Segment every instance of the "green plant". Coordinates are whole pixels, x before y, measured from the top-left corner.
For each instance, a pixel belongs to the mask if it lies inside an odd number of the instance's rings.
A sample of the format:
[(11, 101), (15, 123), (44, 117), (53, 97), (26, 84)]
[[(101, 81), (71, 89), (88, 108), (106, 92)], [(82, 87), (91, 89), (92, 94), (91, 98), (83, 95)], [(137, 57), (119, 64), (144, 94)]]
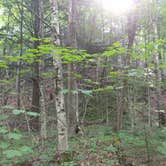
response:
[(105, 149), (106, 151), (115, 153), (117, 150), (117, 148), (112, 145), (105, 147), (104, 151)]
[(159, 145), (157, 149), (158, 151), (158, 152), (164, 155), (166, 155), (166, 142), (162, 142), (160, 146)]
[(1, 140), (0, 147), (0, 164), (5, 165), (3, 166), (11, 165), (15, 163), (15, 164), (23, 162), (24, 160), (28, 160), (31, 155), (33, 154), (33, 150), (31, 146), (25, 144), (23, 140), (24, 138), (25, 140), (23, 133), (15, 129), (14, 131), (10, 131), (5, 127), (1, 126), (0, 129), (0, 142)]
[(1, 121), (0, 130), (0, 165), (9, 166), (15, 164), (21, 163), (25, 161), (29, 160), (34, 153), (33, 147), (30, 141), (26, 141), (27, 139), (26, 133), (19, 130), (16, 126), (12, 126), (8, 127), (5, 122), (15, 121), (16, 120), (15, 118), (19, 117), (23, 114), (26, 114), (27, 116), (34, 117), (38, 116), (38, 114), (34, 112), (22, 110), (14, 109), (16, 108), (7, 105), (7, 106), (2, 107), (0, 111), (1, 111), (2, 116), (0, 120)]
[(69, 161), (71, 162), (65, 162), (60, 165), (62, 166), (76, 166), (76, 163), (73, 161)]

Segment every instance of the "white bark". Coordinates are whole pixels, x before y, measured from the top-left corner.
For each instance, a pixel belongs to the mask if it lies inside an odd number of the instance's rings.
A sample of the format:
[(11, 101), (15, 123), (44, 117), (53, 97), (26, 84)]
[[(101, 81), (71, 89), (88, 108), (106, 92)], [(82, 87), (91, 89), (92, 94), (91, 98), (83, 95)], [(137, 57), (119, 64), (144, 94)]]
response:
[[(54, 81), (55, 91), (55, 102), (57, 114), (57, 121), (58, 139), (58, 151), (61, 153), (67, 150), (68, 148), (68, 139), (67, 124), (66, 113), (64, 108), (64, 104), (63, 83), (63, 79), (62, 64), (61, 59), (57, 57), (56, 52), (53, 52), (54, 55), (56, 55), (56, 58), (54, 58), (53, 62), (55, 70), (55, 77)], [(52, 38), (54, 45), (60, 45), (59, 32), (59, 28), (58, 11), (58, 7), (57, 0), (50, 0), (51, 16), (52, 35)]]
[[(46, 99), (46, 94), (45, 89), (46, 89), (45, 85), (45, 81), (43, 78), (40, 82), (40, 95), (41, 93), (40, 98), (40, 125), (41, 123), (40, 133), (43, 147), (44, 146), (44, 142), (46, 138), (47, 140), (47, 116)], [(39, 15), (42, 20), (43, 18), (44, 4), (43, 0), (40, 0), (39, 5)], [(40, 20), (40, 35), (39, 35), (42, 40), (44, 37), (43, 24)], [(40, 71), (39, 73), (41, 74), (44, 69), (44, 61), (42, 61), (39, 65), (39, 71)], [(41, 77), (42, 79), (42, 75), (40, 75), (40, 79)]]
[(43, 144), (45, 139), (47, 138), (47, 113), (46, 109), (45, 94), (45, 86), (44, 81), (43, 79), (40, 83), (40, 91), (41, 95), (40, 100), (40, 108), (41, 116), (40, 114), (41, 128), (41, 134), (40, 132), (42, 140), (42, 144)]

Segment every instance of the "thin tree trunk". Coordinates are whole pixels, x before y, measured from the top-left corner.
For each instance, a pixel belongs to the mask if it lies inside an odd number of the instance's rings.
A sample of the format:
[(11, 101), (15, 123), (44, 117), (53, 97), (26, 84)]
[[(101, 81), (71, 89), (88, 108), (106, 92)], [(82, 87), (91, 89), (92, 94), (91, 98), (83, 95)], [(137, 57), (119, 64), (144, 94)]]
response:
[(159, 123), (159, 127), (160, 127), (164, 126), (166, 121), (165, 120), (165, 116), (163, 112), (161, 111), (163, 110), (162, 107), (161, 99), (162, 101), (161, 90), (161, 83), (162, 79), (161, 76), (161, 72), (158, 66), (159, 66), (159, 60), (161, 59), (160, 56), (161, 55), (156, 55), (155, 59), (156, 58), (155, 68), (156, 72), (155, 70), (156, 76), (156, 90), (157, 102), (156, 100), (157, 104), (158, 118)]
[(40, 114), (41, 129), (40, 134), (42, 139), (42, 143), (43, 145), (44, 141), (47, 137), (47, 112), (46, 108), (45, 95), (46, 97), (45, 92), (45, 83), (43, 79), (41, 82), (40, 80), (40, 91), (41, 95), (40, 100), (40, 108), (41, 116)]
[[(58, 139), (58, 151), (61, 153), (67, 150), (68, 150), (68, 128), (67, 124), (66, 113), (64, 108), (64, 104), (63, 83), (63, 73), (62, 62), (60, 58), (61, 57), (57, 57), (53, 59), (53, 63), (55, 71), (55, 77), (54, 81), (55, 91), (55, 101), (57, 116), (57, 121)], [(52, 35), (53, 44), (57, 46), (61, 45), (60, 44), (59, 33), (59, 29), (58, 10), (58, 5), (57, 0), (50, 0), (51, 16)], [(53, 52), (53, 57), (54, 55), (58, 56), (55, 52)]]
[[(40, 110), (40, 95), (39, 78), (39, 62), (34, 62), (33, 65), (33, 73), (34, 75), (32, 79), (33, 83), (32, 101), (32, 110), (35, 112), (39, 112)], [(37, 17), (40, 15), (40, 0), (32, 0), (33, 10), (35, 14), (34, 19), (34, 37), (38, 39), (40, 38), (40, 30), (41, 22), (40, 24), (41, 20)], [(36, 118), (32, 121), (32, 124), (33, 128), (39, 130), (40, 126), (39, 118), (38, 117)], [(39, 40), (35, 40), (34, 43), (34, 49), (38, 49), (38, 47), (40, 44)]]
[[(160, 62), (162, 61), (162, 55), (159, 47), (158, 49), (158, 55), (156, 57), (156, 74), (157, 90), (157, 99), (158, 111), (159, 111), (158, 115), (159, 123), (159, 127), (165, 127), (166, 125), (166, 117), (165, 113), (166, 113), (164, 109), (163, 106), (163, 102), (161, 105), (162, 95), (161, 86), (161, 82), (165, 82), (164, 81), (163, 69), (159, 69)], [(156, 28), (157, 38), (160, 39), (160, 28), (159, 19), (158, 21), (159, 17), (158, 15), (157, 17)], [(164, 112), (162, 111), (164, 110)], [(156, 2), (157, 4), (157, 1)]]
[[(79, 118), (78, 101), (78, 93), (73, 93), (74, 90), (75, 92), (78, 88), (77, 85), (77, 81), (75, 76), (74, 75), (77, 69), (76, 64), (74, 64), (70, 63), (69, 65), (68, 63), (68, 88), (69, 92), (67, 98), (67, 105), (69, 121), (69, 132), (72, 136), (73, 135), (76, 128), (79, 124)], [(69, 24), (68, 37), (68, 45), (73, 48), (77, 49), (76, 31), (76, 6), (77, 8), (76, 2), (78, 1), (74, 0), (70, 0), (69, 3), (69, 16), (68, 20)]]
[[(21, 93), (20, 80), (21, 63), (20, 59), (17, 64), (18, 64), (17, 71), (17, 78), (16, 82), (17, 96), (17, 108), (20, 109), (20, 102), (21, 104), (20, 97)], [(21, 18), (20, 23), (20, 51), (19, 56), (21, 57), (23, 53), (23, 0), (21, 2), (21, 7), (20, 14)]]
[[(46, 89), (45, 85), (45, 81), (42, 77), (42, 75), (41, 74), (44, 69), (44, 59), (40, 64), (40, 78), (42, 78), (40, 81), (40, 95), (41, 93), (40, 102), (40, 113), (41, 111), (40, 118), (41, 127), (40, 129), (40, 133), (42, 141), (42, 145), (44, 145), (44, 141), (47, 137), (47, 116), (46, 101), (46, 94), (45, 89)], [(44, 3), (43, 5), (43, 0), (41, 0), (40, 3), (40, 18), (43, 19), (44, 5), (43, 7)], [(40, 21), (41, 26), (40, 24), (40, 36), (42, 40), (44, 37), (43, 27), (43, 23), (41, 22)]]

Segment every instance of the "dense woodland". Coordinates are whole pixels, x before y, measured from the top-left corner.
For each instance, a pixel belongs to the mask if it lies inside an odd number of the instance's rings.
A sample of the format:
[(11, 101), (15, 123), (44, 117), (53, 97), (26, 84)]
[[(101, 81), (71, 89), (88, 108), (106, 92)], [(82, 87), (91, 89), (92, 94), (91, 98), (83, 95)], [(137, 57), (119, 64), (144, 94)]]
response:
[(166, 0), (66, 0), (0, 0), (0, 126), (0, 166), (166, 166), (166, 161)]

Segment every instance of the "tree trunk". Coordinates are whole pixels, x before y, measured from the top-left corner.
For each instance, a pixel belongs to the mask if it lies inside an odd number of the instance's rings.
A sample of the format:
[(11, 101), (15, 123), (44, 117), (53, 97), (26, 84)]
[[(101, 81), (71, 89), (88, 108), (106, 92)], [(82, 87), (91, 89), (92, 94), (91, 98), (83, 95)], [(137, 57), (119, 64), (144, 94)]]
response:
[[(40, 132), (42, 143), (43, 146), (44, 144), (44, 142), (47, 137), (47, 115), (46, 100), (46, 95), (45, 88), (46, 90), (45, 84), (45, 80), (43, 79), (41, 74), (44, 69), (44, 61), (43, 59), (41, 63), (40, 61), (40, 79), (41, 77), (40, 84), (40, 95), (41, 93), (40, 102), (40, 113), (41, 111), (40, 118), (40, 123), (41, 125)], [(43, 15), (44, 7), (43, 0), (40, 0), (40, 18), (43, 19)], [(41, 23), (40, 28), (40, 36), (42, 40), (44, 38), (43, 29), (43, 24), (44, 23), (40, 22)]]
[(161, 57), (160, 52), (157, 56), (156, 54), (156, 58), (155, 69), (156, 67), (155, 71), (156, 69), (155, 75), (156, 73), (156, 88), (157, 104), (158, 117), (159, 127), (165, 127), (166, 125), (165, 110), (163, 113), (164, 107), (163, 109), (162, 96), (161, 88), (162, 76), (162, 71), (163, 70), (159, 69), (159, 61), (161, 61)]
[[(127, 56), (125, 59), (125, 65), (129, 66), (130, 64), (130, 53), (131, 53), (134, 42), (135, 36), (136, 34), (138, 17), (137, 8), (131, 13), (129, 13), (128, 18), (127, 27), (128, 39), (128, 43), (127, 47), (128, 51)], [(130, 101), (127, 101), (128, 89), (127, 91), (128, 86), (128, 82), (127, 82), (126, 78), (122, 78), (123, 86), (122, 92), (120, 98), (121, 107), (120, 105), (118, 110), (117, 108), (117, 130), (119, 130), (123, 128), (123, 115), (129, 108), (128, 106)]]
[[(78, 93), (74, 93), (72, 92), (77, 90), (77, 81), (75, 75), (77, 69), (76, 64), (74, 64), (70, 63), (69, 65), (68, 63), (68, 88), (69, 92), (67, 98), (67, 106), (69, 121), (69, 132), (72, 136), (74, 133), (76, 128), (79, 124), (79, 118), (78, 101)], [(69, 24), (68, 35), (68, 45), (72, 48), (78, 49), (77, 48), (76, 31), (76, 9), (77, 5), (76, 4), (76, 0), (70, 0), (69, 3), (69, 15), (68, 20)]]
[[(162, 61), (162, 55), (159, 47), (158, 49), (158, 54), (156, 58), (156, 81), (158, 86), (157, 87), (157, 97), (158, 101), (157, 99), (158, 111), (159, 111), (158, 115), (159, 123), (159, 127), (165, 127), (166, 125), (166, 112), (163, 107), (163, 102), (161, 105), (162, 96), (161, 87), (161, 83), (164, 82), (164, 78), (163, 69), (159, 69), (159, 65)], [(159, 40), (161, 39), (160, 30), (159, 17), (158, 15), (157, 17), (156, 28), (156, 32)], [(163, 109), (164, 111), (164, 112), (162, 111)]]
[[(20, 92), (21, 94), (20, 79), (21, 64), (21, 63), (20, 59), (17, 64), (18, 64), (17, 71), (16, 87), (17, 91), (17, 107), (19, 110), (21, 106), (20, 102), (21, 104), (20, 94), (21, 96)], [(20, 51), (19, 56), (21, 57), (23, 53), (23, 0), (21, 2), (20, 17), (21, 17), (20, 24)]]
[[(40, 95), (39, 78), (39, 64), (38, 62), (34, 62), (33, 65), (33, 74), (34, 74), (32, 79), (33, 83), (32, 101), (32, 111), (37, 112), (39, 113), (40, 109), (39, 106), (40, 108)], [(41, 20), (37, 17), (40, 16), (40, 0), (32, 0), (33, 10), (35, 14), (34, 21), (34, 37), (38, 39), (40, 38), (40, 32)], [(38, 130), (40, 129), (40, 125), (39, 118), (35, 118), (32, 122), (32, 124), (33, 128)], [(34, 49), (38, 49), (38, 47), (40, 44), (41, 43), (37, 40), (35, 40), (34, 43)]]
[(41, 82), (40, 80), (40, 91), (41, 95), (40, 100), (40, 108), (41, 116), (40, 114), (41, 129), (40, 134), (42, 139), (42, 143), (43, 145), (44, 141), (47, 137), (47, 112), (46, 108), (45, 95), (46, 97), (45, 92), (45, 83), (43, 79)]
[[(57, 58), (53, 58), (53, 63), (55, 70), (54, 87), (55, 85), (55, 101), (57, 116), (57, 121), (58, 139), (58, 151), (61, 153), (67, 150), (68, 150), (68, 129), (67, 124), (66, 113), (64, 108), (64, 104), (63, 83), (63, 72), (62, 63), (61, 59), (56, 57)], [(59, 28), (58, 11), (58, 7), (57, 0), (50, 0), (51, 16), (52, 35), (53, 44), (57, 46), (61, 45), (60, 44), (60, 40), (58, 36), (59, 34)], [(57, 53), (53, 52), (53, 56), (54, 55)], [(58, 56), (57, 54), (56, 56)]]

